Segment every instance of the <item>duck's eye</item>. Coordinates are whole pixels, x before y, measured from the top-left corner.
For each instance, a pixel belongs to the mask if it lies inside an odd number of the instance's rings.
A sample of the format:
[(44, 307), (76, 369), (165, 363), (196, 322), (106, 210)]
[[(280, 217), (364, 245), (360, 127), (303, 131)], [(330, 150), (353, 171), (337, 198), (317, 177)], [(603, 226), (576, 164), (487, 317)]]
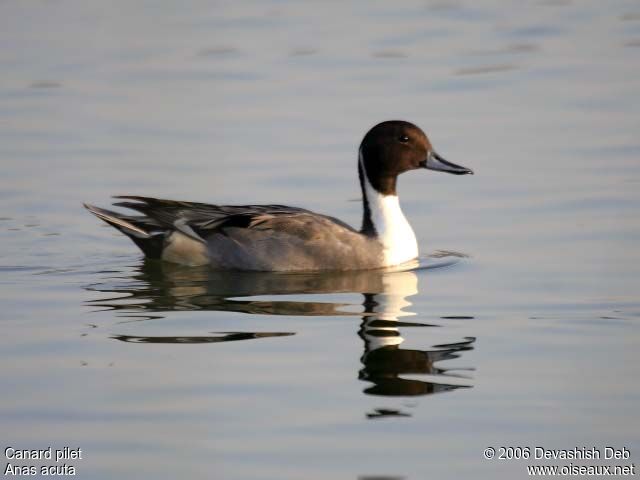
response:
[(409, 141), (409, 137), (406, 135), (401, 135), (398, 140), (402, 143), (408, 143)]

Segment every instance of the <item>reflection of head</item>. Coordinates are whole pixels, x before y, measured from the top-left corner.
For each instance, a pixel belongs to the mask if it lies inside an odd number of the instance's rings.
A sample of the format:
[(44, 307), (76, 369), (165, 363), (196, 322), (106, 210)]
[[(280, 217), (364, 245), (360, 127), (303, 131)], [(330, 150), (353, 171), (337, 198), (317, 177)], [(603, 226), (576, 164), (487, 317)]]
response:
[(474, 338), (468, 338), (461, 342), (453, 344), (435, 346), (433, 350), (412, 350), (402, 349), (397, 345), (386, 346), (366, 353), (360, 358), (364, 366), (359, 375), (360, 380), (372, 382), (374, 385), (364, 390), (367, 394), (389, 396), (410, 396), (423, 395), (469, 387), (465, 385), (460, 385), (401, 378), (401, 375), (414, 375), (418, 374), (443, 377), (443, 379), (451, 378), (446, 368), (439, 368), (434, 364), (444, 360), (458, 358), (461, 352), (473, 349)]

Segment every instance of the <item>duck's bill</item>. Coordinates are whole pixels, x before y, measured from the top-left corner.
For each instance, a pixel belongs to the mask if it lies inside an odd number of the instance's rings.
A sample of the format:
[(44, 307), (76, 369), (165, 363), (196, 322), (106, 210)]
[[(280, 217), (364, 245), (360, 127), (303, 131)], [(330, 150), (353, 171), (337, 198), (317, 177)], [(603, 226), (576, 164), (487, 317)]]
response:
[(471, 169), (461, 166), (455, 164), (447, 161), (435, 152), (429, 152), (426, 160), (423, 165), (424, 168), (432, 170), (437, 171), (445, 172), (458, 175), (471, 174), (475, 173)]

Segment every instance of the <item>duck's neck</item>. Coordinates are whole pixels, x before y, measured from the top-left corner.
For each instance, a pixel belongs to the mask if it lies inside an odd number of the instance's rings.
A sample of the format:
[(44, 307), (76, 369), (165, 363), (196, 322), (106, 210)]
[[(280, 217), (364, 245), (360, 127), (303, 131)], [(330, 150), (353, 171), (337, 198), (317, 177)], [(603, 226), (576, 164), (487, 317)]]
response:
[(416, 238), (414, 232), (401, 209), (397, 195), (385, 195), (375, 190), (368, 179), (361, 153), (359, 159), (359, 175), (363, 198), (364, 211), (361, 232), (365, 235), (376, 238), (383, 245), (384, 266), (398, 265), (414, 259), (418, 256), (418, 250)]

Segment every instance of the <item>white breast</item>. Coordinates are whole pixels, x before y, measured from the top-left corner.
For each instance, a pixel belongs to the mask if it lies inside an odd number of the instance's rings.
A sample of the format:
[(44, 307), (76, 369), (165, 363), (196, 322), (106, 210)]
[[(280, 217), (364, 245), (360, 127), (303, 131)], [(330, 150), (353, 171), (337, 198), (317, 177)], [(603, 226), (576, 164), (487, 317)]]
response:
[(365, 191), (371, 215), (371, 220), (378, 236), (378, 240), (383, 244), (384, 266), (392, 266), (401, 264), (414, 259), (418, 256), (418, 249), (417, 242), (414, 232), (401, 209), (398, 197), (394, 195), (382, 195), (373, 188), (365, 173), (364, 177)]

